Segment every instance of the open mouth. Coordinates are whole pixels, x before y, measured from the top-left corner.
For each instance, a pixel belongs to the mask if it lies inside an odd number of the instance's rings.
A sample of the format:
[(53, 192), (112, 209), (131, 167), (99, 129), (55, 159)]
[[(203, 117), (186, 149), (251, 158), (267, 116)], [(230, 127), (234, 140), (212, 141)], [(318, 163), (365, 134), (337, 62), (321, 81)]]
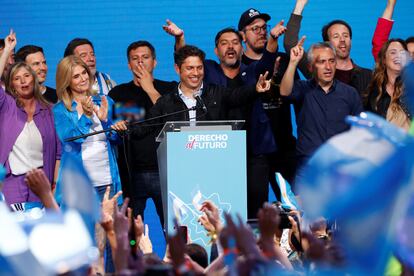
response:
[(341, 44), (338, 46), (338, 50), (339, 49), (342, 51), (346, 51), (347, 50), (347, 46), (345, 44)]
[(195, 83), (199, 81), (201, 79), (198, 77), (191, 77), (189, 78), (191, 82)]
[(401, 60), (399, 59), (394, 59), (393, 62), (395, 65), (401, 65)]
[(228, 53), (227, 51), (225, 55), (230, 58), (234, 58), (236, 56), (236, 52), (234, 51), (228, 51)]

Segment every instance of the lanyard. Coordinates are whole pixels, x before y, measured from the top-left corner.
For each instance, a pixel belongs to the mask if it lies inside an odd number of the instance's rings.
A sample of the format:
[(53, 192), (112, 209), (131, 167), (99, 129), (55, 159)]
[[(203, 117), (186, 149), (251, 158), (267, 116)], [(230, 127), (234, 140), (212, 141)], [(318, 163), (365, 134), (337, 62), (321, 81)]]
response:
[(100, 73), (98, 72), (97, 71), (95, 76), (97, 79), (98, 84), (99, 88), (99, 95), (104, 95), (103, 88), (100, 76)]

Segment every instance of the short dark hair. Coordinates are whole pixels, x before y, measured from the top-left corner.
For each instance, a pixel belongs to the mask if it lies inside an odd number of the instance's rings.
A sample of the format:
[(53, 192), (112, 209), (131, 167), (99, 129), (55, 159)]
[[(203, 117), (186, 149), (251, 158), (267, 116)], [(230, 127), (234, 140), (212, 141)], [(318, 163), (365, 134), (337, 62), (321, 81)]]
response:
[(4, 39), (0, 39), (0, 49), (3, 49), (5, 47), (5, 43)]
[(33, 45), (25, 45), (18, 50), (15, 55), (15, 61), (18, 62), (25, 62), (27, 56), (34, 53), (41, 52), (43, 55), (44, 53), (42, 47), (37, 46)]
[(195, 56), (200, 58), (204, 64), (205, 57), (205, 53), (200, 49), (195, 46), (187, 45), (174, 52), (174, 60), (175, 64), (179, 67), (183, 64), (185, 59), (191, 56)]
[(405, 41), (406, 44), (413, 43), (414, 43), (414, 36), (410, 36), (412, 37), (408, 37)]
[(156, 54), (155, 49), (151, 43), (147, 41), (142, 40), (133, 42), (128, 46), (127, 51), (127, 57), (128, 61), (130, 60), (129, 55), (131, 51), (136, 49), (140, 47), (147, 47), (150, 49), (152, 56), (155, 60), (156, 56)]
[(190, 243), (192, 244), (187, 244), (185, 250), (188, 255), (191, 259), (202, 267), (205, 268), (208, 266), (208, 256), (206, 251), (202, 246), (195, 243)]
[(215, 39), (215, 46), (217, 47), (219, 41), (221, 36), (225, 33), (232, 33), (236, 34), (240, 42), (242, 41), (242, 37), (241, 35), (235, 28), (231, 27), (228, 27), (221, 30), (216, 34)]
[(328, 31), (330, 27), (336, 24), (344, 25), (348, 30), (350, 35), (351, 40), (352, 38), (352, 29), (350, 25), (346, 22), (344, 20), (340, 20), (338, 19), (330, 22), (324, 26), (323, 25), (322, 31), (322, 35), (323, 41), (329, 41)]
[(73, 55), (74, 53), (75, 48), (81, 45), (89, 44), (87, 45), (89, 45), (94, 49), (92, 42), (85, 38), (75, 38), (71, 40), (66, 47), (64, 53), (64, 57), (66, 57), (70, 55)]

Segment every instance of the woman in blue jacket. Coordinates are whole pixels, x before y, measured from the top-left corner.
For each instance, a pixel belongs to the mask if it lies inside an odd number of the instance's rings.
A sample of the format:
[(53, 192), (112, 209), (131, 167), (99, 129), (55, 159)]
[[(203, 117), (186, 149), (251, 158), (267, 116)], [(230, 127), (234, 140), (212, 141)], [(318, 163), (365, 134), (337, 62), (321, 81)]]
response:
[[(79, 139), (69, 142), (65, 142), (65, 139), (75, 136), (97, 131), (111, 127), (116, 130), (126, 130), (126, 125), (122, 122), (112, 125), (111, 117), (107, 115), (112, 113), (113, 101), (109, 98), (96, 96), (92, 97), (91, 89), (93, 78), (88, 67), (80, 58), (73, 56), (68, 56), (61, 60), (57, 67), (56, 78), (56, 88), (58, 97), (60, 101), (54, 106), (53, 110), (55, 118), (55, 125), (57, 133), (62, 144), (61, 168), (64, 167), (68, 156), (71, 155), (83, 163), (85, 169), (89, 176), (101, 200), (107, 187), (111, 186), (111, 194), (118, 192), (121, 188), (119, 173), (113, 147), (111, 146), (111, 142), (115, 142), (117, 138), (116, 133), (111, 132), (103, 133)], [(60, 177), (59, 173), (57, 184), (57, 192), (59, 192)], [(57, 201), (60, 203), (60, 195), (56, 194)]]

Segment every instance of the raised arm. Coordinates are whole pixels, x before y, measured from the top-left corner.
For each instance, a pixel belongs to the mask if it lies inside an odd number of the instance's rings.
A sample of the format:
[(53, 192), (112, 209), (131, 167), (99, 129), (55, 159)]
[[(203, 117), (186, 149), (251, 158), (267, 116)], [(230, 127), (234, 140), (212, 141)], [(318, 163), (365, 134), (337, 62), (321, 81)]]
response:
[(5, 39), (5, 46), (3, 51), (0, 57), (0, 76), (2, 75), (7, 61), (10, 55), (13, 51), (17, 43), (16, 34), (11, 29), (9, 34)]
[(175, 43), (174, 50), (176, 51), (185, 46), (185, 42), (184, 31), (181, 29), (173, 22), (168, 19), (166, 21), (166, 25), (163, 25), (163, 27), (164, 31), (170, 35), (175, 37)]
[(280, 86), (280, 94), (283, 96), (289, 96), (292, 92), (294, 81), (295, 72), (299, 62), (303, 57), (304, 53), (303, 45), (306, 37), (302, 37), (298, 44), (290, 50), (290, 59), (289, 64), (283, 77)]
[(372, 40), (372, 53), (375, 61), (377, 60), (379, 52), (384, 44), (389, 38), (392, 27), (394, 22), (392, 19), (392, 17), (397, 0), (387, 0), (387, 4), (381, 17), (378, 19), (375, 31)]
[(284, 20), (282, 20), (271, 29), (269, 37), (267, 41), (266, 50), (270, 52), (271, 53), (276, 53), (276, 52), (278, 48), (278, 38), (287, 31), (285, 26), (283, 26), (284, 22)]
[[(309, 0), (297, 0), (295, 7), (291, 15), (287, 24), (287, 29), (284, 38), (284, 46), (286, 53), (290, 53), (291, 49), (295, 47), (298, 44), (300, 27), (301, 27), (302, 15), (304, 9), (308, 1)], [(307, 79), (311, 78), (312, 75), (308, 68), (307, 55), (305, 51), (303, 57), (298, 64), (298, 68)]]

